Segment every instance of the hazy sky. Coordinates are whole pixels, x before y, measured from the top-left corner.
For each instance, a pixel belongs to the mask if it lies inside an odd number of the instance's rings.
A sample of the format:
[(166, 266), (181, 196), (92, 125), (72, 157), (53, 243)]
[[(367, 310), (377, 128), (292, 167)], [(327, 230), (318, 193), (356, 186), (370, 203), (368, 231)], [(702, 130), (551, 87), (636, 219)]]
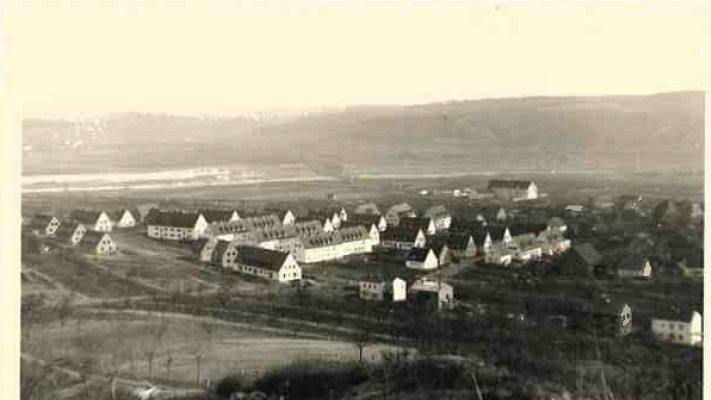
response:
[(4, 67), (20, 91), (14, 95), (28, 114), (123, 111), (212, 112), (372, 103), (420, 103), (453, 99), (531, 95), (642, 93), (704, 88), (710, 76), (708, 47), (701, 44), (711, 41), (711, 7), (700, 2), (683, 6), (666, 3), (524, 2), (387, 2), (361, 1), (326, 3), (322, 2), (172, 1), (56, 1), (4, 1)]

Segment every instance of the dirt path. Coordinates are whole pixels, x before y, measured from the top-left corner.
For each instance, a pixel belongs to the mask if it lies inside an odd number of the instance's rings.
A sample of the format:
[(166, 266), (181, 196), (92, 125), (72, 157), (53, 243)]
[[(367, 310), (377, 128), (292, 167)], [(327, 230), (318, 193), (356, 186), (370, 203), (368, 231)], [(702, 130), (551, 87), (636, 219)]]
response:
[[(84, 389), (87, 382), (97, 383), (109, 385), (111, 378), (105, 375), (96, 373), (86, 374), (64, 367), (51, 365), (51, 363), (35, 357), (28, 353), (21, 353), (21, 359), (27, 362), (34, 363), (44, 366), (49, 366), (53, 370), (61, 372), (82, 381), (69, 387), (60, 389), (53, 393), (52, 399), (59, 399), (68, 398), (74, 396)], [(140, 387), (144, 387), (149, 383), (145, 380), (135, 380), (117, 377), (115, 383), (117, 388), (132, 390)], [(199, 389), (190, 389), (160, 385), (161, 392), (168, 393), (174, 396), (179, 395), (179, 396), (193, 394), (203, 394), (205, 390)]]

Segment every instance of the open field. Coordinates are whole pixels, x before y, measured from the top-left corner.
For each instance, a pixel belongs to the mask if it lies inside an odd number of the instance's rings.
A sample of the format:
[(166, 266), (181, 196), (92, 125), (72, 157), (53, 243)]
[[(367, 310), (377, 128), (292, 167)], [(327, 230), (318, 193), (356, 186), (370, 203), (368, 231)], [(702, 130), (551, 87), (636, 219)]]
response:
[[(308, 358), (320, 358), (345, 360), (358, 358), (358, 348), (351, 343), (340, 341), (292, 338), (261, 330), (257, 327), (253, 330), (244, 330), (231, 326), (201, 322), (201, 318), (193, 318), (193, 322), (187, 322), (183, 319), (132, 317), (128, 319), (94, 314), (85, 320), (69, 319), (62, 326), (56, 321), (34, 330), (30, 338), (22, 342), (22, 351), (41, 359), (56, 360), (80, 368), (87, 368), (95, 372), (118, 370), (122, 376), (143, 379), (151, 378), (148, 355), (153, 350), (153, 379), (167, 380), (167, 358), (172, 357), (173, 361), (170, 368), (170, 380), (179, 383), (194, 383), (196, 378), (196, 354), (204, 354), (201, 363), (201, 376), (217, 379), (229, 373), (243, 370), (249, 372), (280, 365), (292, 360)], [(379, 358), (380, 351), (392, 347), (383, 345), (374, 345), (366, 348), (364, 356), (370, 360)]]

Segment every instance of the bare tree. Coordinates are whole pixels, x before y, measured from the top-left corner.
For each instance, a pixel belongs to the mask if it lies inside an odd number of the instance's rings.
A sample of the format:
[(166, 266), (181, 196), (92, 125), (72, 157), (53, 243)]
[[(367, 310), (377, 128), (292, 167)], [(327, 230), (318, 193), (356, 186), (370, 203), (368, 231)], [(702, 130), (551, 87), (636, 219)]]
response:
[(199, 388), (200, 382), (201, 362), (204, 356), (202, 346), (200, 342), (197, 342), (192, 346), (191, 353), (195, 358), (196, 362), (196, 384)]
[(372, 343), (372, 337), (371, 333), (369, 329), (365, 329), (360, 331), (353, 336), (352, 342), (357, 348), (359, 352), (359, 362), (363, 362), (363, 353), (365, 348)]
[(166, 349), (166, 380), (170, 382), (170, 376), (171, 366), (174, 361), (174, 357), (172, 352), (169, 348), (167, 351)]
[(73, 296), (69, 295), (64, 295), (55, 308), (55, 312), (59, 318), (60, 323), (60, 327), (64, 327), (64, 323), (67, 318), (71, 315), (73, 311), (72, 304)]

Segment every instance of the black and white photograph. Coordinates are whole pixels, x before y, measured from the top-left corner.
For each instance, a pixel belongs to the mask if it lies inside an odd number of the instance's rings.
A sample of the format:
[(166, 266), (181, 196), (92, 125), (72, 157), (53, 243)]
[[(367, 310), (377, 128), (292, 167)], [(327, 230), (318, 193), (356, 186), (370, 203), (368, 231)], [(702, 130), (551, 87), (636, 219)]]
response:
[(3, 1), (3, 82), (8, 82), (4, 95), (21, 132), (2, 153), (3, 163), (16, 162), (17, 191), (3, 193), (1, 255), (18, 254), (2, 265), (3, 318), (17, 321), (17, 330), (3, 327), (3, 363), (3, 399), (48, 400), (701, 400), (703, 396), (705, 161), (706, 91), (711, 23), (711, 3), (622, 1), (191, 1), (30, 1)]

